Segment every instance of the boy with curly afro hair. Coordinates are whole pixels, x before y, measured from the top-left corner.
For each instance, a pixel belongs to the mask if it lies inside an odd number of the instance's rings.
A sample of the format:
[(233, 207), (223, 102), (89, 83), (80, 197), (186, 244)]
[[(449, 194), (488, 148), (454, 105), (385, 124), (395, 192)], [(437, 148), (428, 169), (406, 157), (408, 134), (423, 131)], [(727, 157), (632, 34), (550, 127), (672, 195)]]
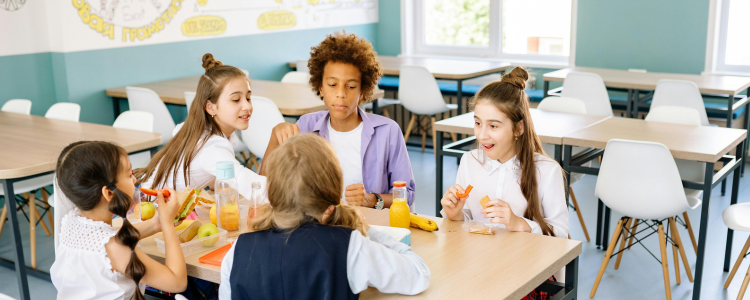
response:
[(289, 137), (297, 134), (312, 133), (327, 139), (336, 151), (344, 176), (345, 200), (351, 205), (379, 208), (390, 207), (392, 200), (392, 183), (397, 180), (406, 182), (408, 198), (407, 202), (411, 206), (414, 200), (415, 184), (407, 151), (400, 127), (391, 119), (366, 112), (359, 107), (370, 101), (381, 74), (379, 62), (371, 44), (364, 39), (352, 34), (336, 32), (326, 37), (318, 46), (312, 47), (308, 64), (310, 75), (310, 86), (326, 105), (327, 110), (303, 115), (296, 124), (282, 123), (275, 127), (265, 155), (269, 154)]

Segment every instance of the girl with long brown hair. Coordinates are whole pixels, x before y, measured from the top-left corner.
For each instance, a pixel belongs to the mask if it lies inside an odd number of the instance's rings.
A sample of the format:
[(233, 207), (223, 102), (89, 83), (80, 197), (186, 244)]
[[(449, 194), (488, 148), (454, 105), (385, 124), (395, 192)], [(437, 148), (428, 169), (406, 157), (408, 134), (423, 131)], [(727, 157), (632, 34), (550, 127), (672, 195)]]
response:
[[(56, 170), (57, 178), (56, 185), (75, 207), (62, 218), (59, 244), (56, 248), (55, 261), (50, 270), (50, 277), (58, 293), (57, 299), (144, 299), (143, 292), (145, 285), (175, 293), (184, 291), (187, 285), (186, 265), (173, 224), (174, 216), (179, 208), (174, 191), (170, 189), (171, 195), (167, 200), (159, 193), (158, 200), (158, 219), (163, 229), (166, 253), (166, 260), (164, 265), (152, 259), (136, 246), (142, 234), (126, 219), (126, 213), (134, 203), (135, 181), (127, 153), (121, 147), (105, 142), (76, 142), (66, 147), (59, 157)], [(118, 229), (112, 226), (113, 214), (123, 218), (123, 226)]]
[(235, 177), (239, 184), (238, 191), (246, 198), (251, 198), (251, 183), (261, 182), (261, 189), (265, 189), (265, 177), (258, 175), (238, 162), (235, 158), (233, 144), (242, 142), (237, 138), (235, 131), (248, 129), (248, 122), (252, 112), (250, 81), (244, 73), (236, 67), (225, 65), (214, 59), (213, 54), (207, 53), (202, 57), (202, 66), (206, 71), (199, 79), (196, 95), (184, 124), (176, 128), (174, 136), (160, 151), (155, 154), (147, 167), (135, 171), (136, 176), (144, 187), (153, 188), (172, 187), (177, 190), (182, 190), (187, 186), (196, 186), (214, 180), (216, 173), (216, 163), (220, 161), (229, 161), (234, 162)]
[(331, 145), (322, 138), (311, 134), (292, 136), (264, 160), (264, 167), (267, 171), (270, 206), (256, 216), (250, 226), (255, 232), (241, 234), (224, 258), (221, 267), (220, 299), (257, 299), (358, 299), (357, 294), (371, 286), (385, 293), (418, 294), (429, 286), (430, 271), (420, 257), (411, 251), (410, 247), (375, 229), (371, 229), (360, 217), (356, 209), (341, 203), (344, 180), (338, 159)]
[[(499, 81), (492, 82), (483, 87), (470, 102), (470, 106), (474, 111), (474, 131), (479, 148), (462, 156), (455, 184), (447, 190), (441, 201), (444, 216), (453, 220), (474, 219), (496, 224), (511, 231), (521, 231), (566, 238), (568, 234), (568, 218), (563, 173), (559, 164), (544, 153), (541, 142), (534, 130), (534, 126), (530, 115), (528, 97), (524, 91), (526, 81), (529, 77), (528, 71), (520, 67), (516, 67)], [(473, 189), (468, 196), (460, 198), (455, 193), (463, 193), (467, 185), (472, 185)], [(480, 203), (480, 199), (487, 195), (491, 200), (484, 209)]]

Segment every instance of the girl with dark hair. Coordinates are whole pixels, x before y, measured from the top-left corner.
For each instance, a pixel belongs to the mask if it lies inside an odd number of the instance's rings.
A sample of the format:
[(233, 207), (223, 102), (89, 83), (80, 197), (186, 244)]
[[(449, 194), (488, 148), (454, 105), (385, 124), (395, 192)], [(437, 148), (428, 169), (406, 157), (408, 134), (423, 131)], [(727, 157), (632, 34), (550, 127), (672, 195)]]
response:
[[(152, 259), (136, 246), (140, 238), (140, 232), (126, 219), (126, 213), (134, 203), (135, 179), (127, 154), (123, 148), (107, 142), (75, 142), (63, 150), (58, 160), (56, 170), (57, 180), (56, 185), (76, 207), (62, 218), (55, 261), (50, 270), (51, 279), (58, 292), (57, 299), (144, 299), (143, 292), (146, 285), (169, 292), (182, 292), (187, 286), (186, 265), (173, 224), (174, 216), (179, 208), (174, 191), (170, 189), (171, 195), (167, 200), (159, 193), (157, 199), (158, 209), (157, 216), (163, 231), (166, 250), (165, 266)], [(114, 214), (123, 218), (123, 225), (119, 230), (111, 225)]]

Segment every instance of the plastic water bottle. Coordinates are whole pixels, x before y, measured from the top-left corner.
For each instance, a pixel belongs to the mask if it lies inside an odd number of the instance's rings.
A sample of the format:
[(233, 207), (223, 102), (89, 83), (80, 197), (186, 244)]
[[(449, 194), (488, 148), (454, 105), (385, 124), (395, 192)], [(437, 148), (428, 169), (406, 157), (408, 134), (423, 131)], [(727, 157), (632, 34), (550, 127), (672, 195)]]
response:
[(252, 189), (250, 202), (250, 206), (248, 210), (248, 214), (247, 216), (248, 220), (248, 224), (250, 223), (253, 218), (257, 215), (257, 209), (262, 197), (261, 192), (261, 186), (260, 182), (253, 182), (251, 186)]
[(237, 188), (238, 186), (234, 171), (234, 162), (222, 161), (216, 163), (216, 180), (214, 186), (215, 190), (217, 222), (220, 228), (229, 231), (237, 231), (240, 227), (239, 196)]

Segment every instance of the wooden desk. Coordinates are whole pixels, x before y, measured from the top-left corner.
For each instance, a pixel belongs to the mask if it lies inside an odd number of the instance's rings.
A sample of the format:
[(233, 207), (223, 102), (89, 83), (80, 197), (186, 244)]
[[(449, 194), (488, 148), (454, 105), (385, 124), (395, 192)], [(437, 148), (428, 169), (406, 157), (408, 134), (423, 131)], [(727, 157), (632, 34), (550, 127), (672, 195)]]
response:
[[(73, 142), (85, 140), (96, 140), (113, 142), (123, 147), (128, 153), (135, 153), (145, 151), (155, 151), (162, 141), (161, 134), (121, 129), (95, 124), (49, 119), (39, 116), (0, 112), (0, 138), (3, 142), (2, 149), (0, 153), (0, 183), (4, 186), (4, 195), (15, 195), (13, 183), (18, 181), (53, 173), (58, 157), (63, 148)], [(10, 220), (11, 231), (16, 252), (16, 262), (24, 262), (21, 240), (16, 212), (15, 201), (6, 201), (6, 206)], [(24, 264), (15, 263), (17, 277), (21, 299), (29, 299), (29, 293), (26, 275), (27, 271), (48, 277), (50, 275), (34, 269), (27, 270)], [(36, 206), (30, 204), (30, 219), (34, 222)], [(33, 235), (35, 227), (31, 227)]]
[[(431, 272), (430, 287), (423, 293), (407, 298), (426, 299), (446, 298), (503, 299), (519, 299), (533, 290), (561, 268), (566, 267), (567, 296), (572, 298), (577, 293), (577, 257), (581, 254), (582, 248), (581, 242), (526, 233), (511, 233), (501, 228), (495, 236), (489, 236), (467, 233), (461, 229), (462, 222), (446, 220), (441, 218), (429, 217), (439, 224), (440, 230), (436, 232), (428, 232), (411, 228), (412, 235), (411, 240), (413, 251), (424, 259)], [(198, 258), (206, 254), (206, 252), (187, 257), (188, 275), (220, 284), (220, 267), (198, 263)], [(368, 208), (358, 208), (366, 215), (369, 224), (389, 226), (388, 209), (380, 211)], [(152, 237), (140, 241), (141, 248), (153, 258), (163, 263), (163, 255), (157, 251)], [(363, 299), (397, 298), (408, 297), (391, 294), (383, 294), (371, 287), (360, 294)]]
[[(298, 84), (284, 83), (273, 81), (255, 80), (251, 80), (252, 95), (266, 97), (273, 101), (279, 108), (280, 112), (286, 116), (300, 116), (309, 113), (326, 109), (324, 103), (318, 96), (314, 94), (309, 86), (305, 84)], [(155, 91), (165, 103), (180, 105), (185, 105), (184, 93), (187, 91), (195, 91), (197, 87), (200, 76), (182, 78), (156, 82), (134, 85), (130, 86), (147, 88)], [(115, 105), (115, 118), (119, 115), (120, 111), (119, 104), (119, 99), (127, 99), (126, 86), (111, 88), (106, 90), (106, 94), (113, 98)], [(380, 89), (376, 89), (372, 97), (376, 99), (384, 96), (384, 92)]]
[[(535, 130), (541, 141), (555, 146), (555, 152), (552, 157), (562, 165), (562, 148), (563, 136), (612, 117), (601, 116), (548, 112), (532, 108), (530, 111)], [(460, 141), (444, 146), (442, 139), (437, 139), (435, 147), (436, 155), (436, 213), (438, 213), (442, 207), (440, 203), (441, 198), (444, 193), (442, 182), (443, 176), (443, 156), (452, 156), (460, 159), (466, 151), (460, 149), (475, 143), (475, 137), (470, 137)], [(445, 132), (472, 135), (474, 134), (474, 112), (469, 113), (436, 122), (434, 126), (438, 136), (441, 136), (441, 132)]]
[[(445, 59), (389, 56), (378, 56), (377, 58), (381, 65), (382, 75), (399, 76), (401, 66), (407, 65), (425, 67), (436, 79), (457, 80), (458, 115), (462, 115), (462, 84), (463, 80), (474, 78), (490, 74), (502, 72), (510, 68), (511, 64), (507, 63), (484, 61), (456, 59)], [(291, 68), (296, 68), (297, 61), (288, 63)]]
[(599, 74), (607, 87), (625, 89), (634, 92), (634, 96), (629, 100), (633, 105), (633, 110), (637, 117), (638, 105), (642, 102), (637, 94), (641, 91), (650, 91), (655, 90), (657, 83), (663, 79), (670, 79), (692, 81), (697, 85), (701, 93), (707, 95), (726, 95), (728, 98), (727, 127), (731, 129), (732, 113), (741, 107), (747, 105), (748, 101), (746, 97), (742, 97), (736, 104), (734, 101), (736, 96), (741, 92), (750, 88), (750, 77), (718, 75), (704, 75), (661, 73), (646, 73), (632, 72), (624, 70), (583, 67), (572, 67), (548, 73), (543, 75), (545, 96), (547, 95), (549, 87), (549, 82), (563, 82), (570, 72), (585, 72)]
[[(733, 183), (730, 204), (736, 204), (741, 167), (744, 161), (740, 154), (744, 148), (747, 131), (742, 129), (682, 125), (623, 118), (611, 118), (564, 136), (563, 140), (565, 157), (562, 162), (565, 171), (597, 175), (599, 169), (581, 166), (585, 160), (577, 159), (574, 165), (570, 155), (573, 146), (604, 149), (610, 139), (623, 139), (663, 143), (675, 158), (704, 162), (706, 163), (705, 176), (702, 183), (683, 181), (683, 186), (687, 188), (703, 190), (703, 195), (693, 295), (693, 299), (699, 299), (702, 277), (710, 202), (711, 189), (727, 178), (733, 171)], [(610, 210), (599, 200), (598, 225), (604, 213), (604, 228), (597, 227), (596, 243), (606, 249), (608, 245)], [(724, 269), (728, 272), (733, 232), (728, 229)], [(723, 168), (714, 174), (714, 164), (721, 160), (724, 164)], [(733, 156), (725, 155), (734, 148), (739, 155)]]

